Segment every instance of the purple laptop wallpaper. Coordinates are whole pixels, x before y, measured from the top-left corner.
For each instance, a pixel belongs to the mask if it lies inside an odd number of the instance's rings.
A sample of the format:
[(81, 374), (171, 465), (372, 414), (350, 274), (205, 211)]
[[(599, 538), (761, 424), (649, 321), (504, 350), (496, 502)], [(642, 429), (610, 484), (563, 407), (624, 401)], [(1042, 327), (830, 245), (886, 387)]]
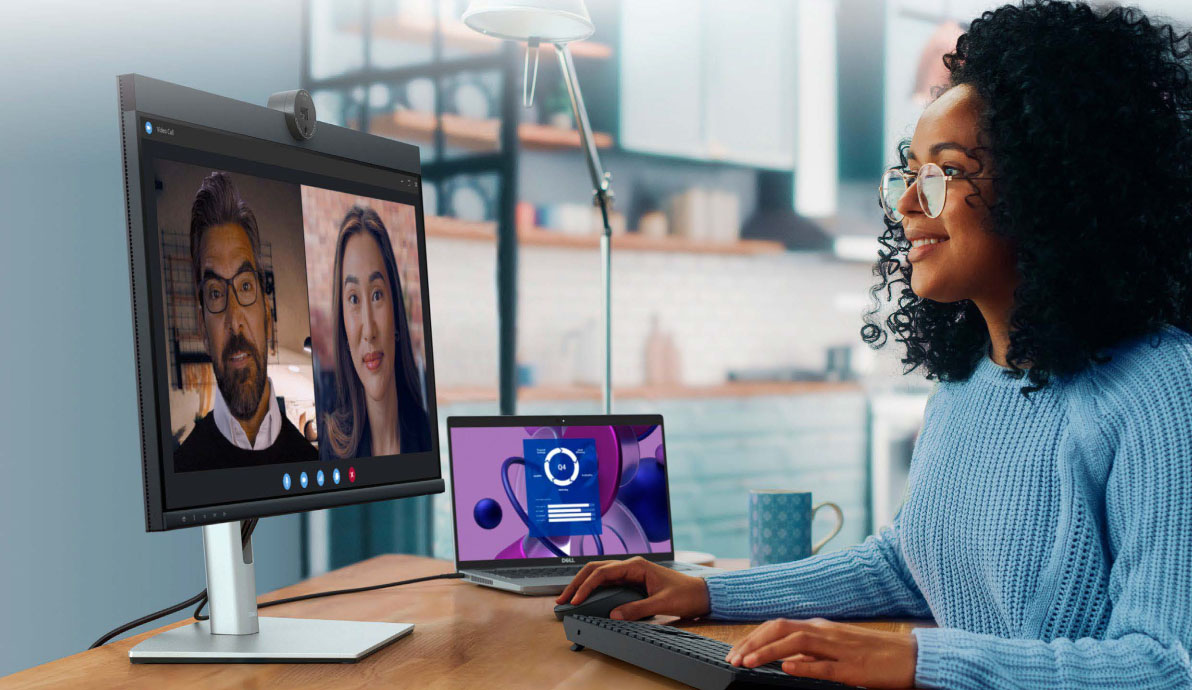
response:
[(672, 550), (668, 510), (665, 454), (660, 426), (608, 426), (520, 427), (454, 427), (450, 432), (459, 561), (664, 553)]

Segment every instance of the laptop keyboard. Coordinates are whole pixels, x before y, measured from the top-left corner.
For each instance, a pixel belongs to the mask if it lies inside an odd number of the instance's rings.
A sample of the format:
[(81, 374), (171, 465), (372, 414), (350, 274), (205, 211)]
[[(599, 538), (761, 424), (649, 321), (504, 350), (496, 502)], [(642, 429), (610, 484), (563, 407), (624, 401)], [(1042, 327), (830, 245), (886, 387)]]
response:
[[(572, 565), (570, 566), (558, 566), (509, 568), (484, 571), (489, 574), (514, 580), (530, 579), (548, 577), (574, 577), (580, 570), (582, 565)], [(695, 570), (689, 564), (670, 562), (663, 562), (658, 564), (680, 572)]]
[(568, 577), (576, 575), (583, 566), (553, 566), (551, 567), (519, 568), (500, 569), (487, 571), (495, 575), (511, 579), (527, 579), (547, 577)]

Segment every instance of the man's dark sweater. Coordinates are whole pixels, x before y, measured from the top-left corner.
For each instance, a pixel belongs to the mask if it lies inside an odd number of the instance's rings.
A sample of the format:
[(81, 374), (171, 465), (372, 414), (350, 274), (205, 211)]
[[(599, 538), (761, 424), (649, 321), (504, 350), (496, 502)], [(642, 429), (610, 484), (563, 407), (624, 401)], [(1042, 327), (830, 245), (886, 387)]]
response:
[(262, 450), (247, 450), (239, 448), (225, 438), (214, 422), (214, 412), (211, 412), (197, 422), (193, 430), (174, 453), (175, 472), (245, 467), (299, 461), (313, 461), (318, 459), (318, 451), (283, 414), (281, 430), (273, 445)]

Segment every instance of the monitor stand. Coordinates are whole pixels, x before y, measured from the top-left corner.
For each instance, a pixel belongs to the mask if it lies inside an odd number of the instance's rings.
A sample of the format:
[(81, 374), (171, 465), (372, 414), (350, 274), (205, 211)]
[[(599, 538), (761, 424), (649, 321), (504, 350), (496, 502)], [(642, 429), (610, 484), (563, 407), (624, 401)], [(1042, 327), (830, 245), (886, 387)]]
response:
[(258, 619), (251, 542), (242, 544), (239, 522), (203, 526), (204, 548), (211, 618), (160, 633), (141, 642), (129, 651), (131, 663), (240, 663), (355, 662), (412, 631), (414, 624), (262, 617)]

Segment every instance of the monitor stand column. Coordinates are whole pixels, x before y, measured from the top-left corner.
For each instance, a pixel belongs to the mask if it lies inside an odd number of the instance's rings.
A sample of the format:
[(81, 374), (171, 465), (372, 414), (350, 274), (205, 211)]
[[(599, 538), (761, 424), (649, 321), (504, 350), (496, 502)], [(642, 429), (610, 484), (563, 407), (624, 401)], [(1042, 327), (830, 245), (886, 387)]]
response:
[(210, 611), (210, 619), (171, 629), (144, 640), (129, 651), (132, 663), (233, 663), (354, 662), (412, 631), (414, 624), (258, 617), (251, 541), (242, 545), (239, 521), (203, 527), (204, 547)]

